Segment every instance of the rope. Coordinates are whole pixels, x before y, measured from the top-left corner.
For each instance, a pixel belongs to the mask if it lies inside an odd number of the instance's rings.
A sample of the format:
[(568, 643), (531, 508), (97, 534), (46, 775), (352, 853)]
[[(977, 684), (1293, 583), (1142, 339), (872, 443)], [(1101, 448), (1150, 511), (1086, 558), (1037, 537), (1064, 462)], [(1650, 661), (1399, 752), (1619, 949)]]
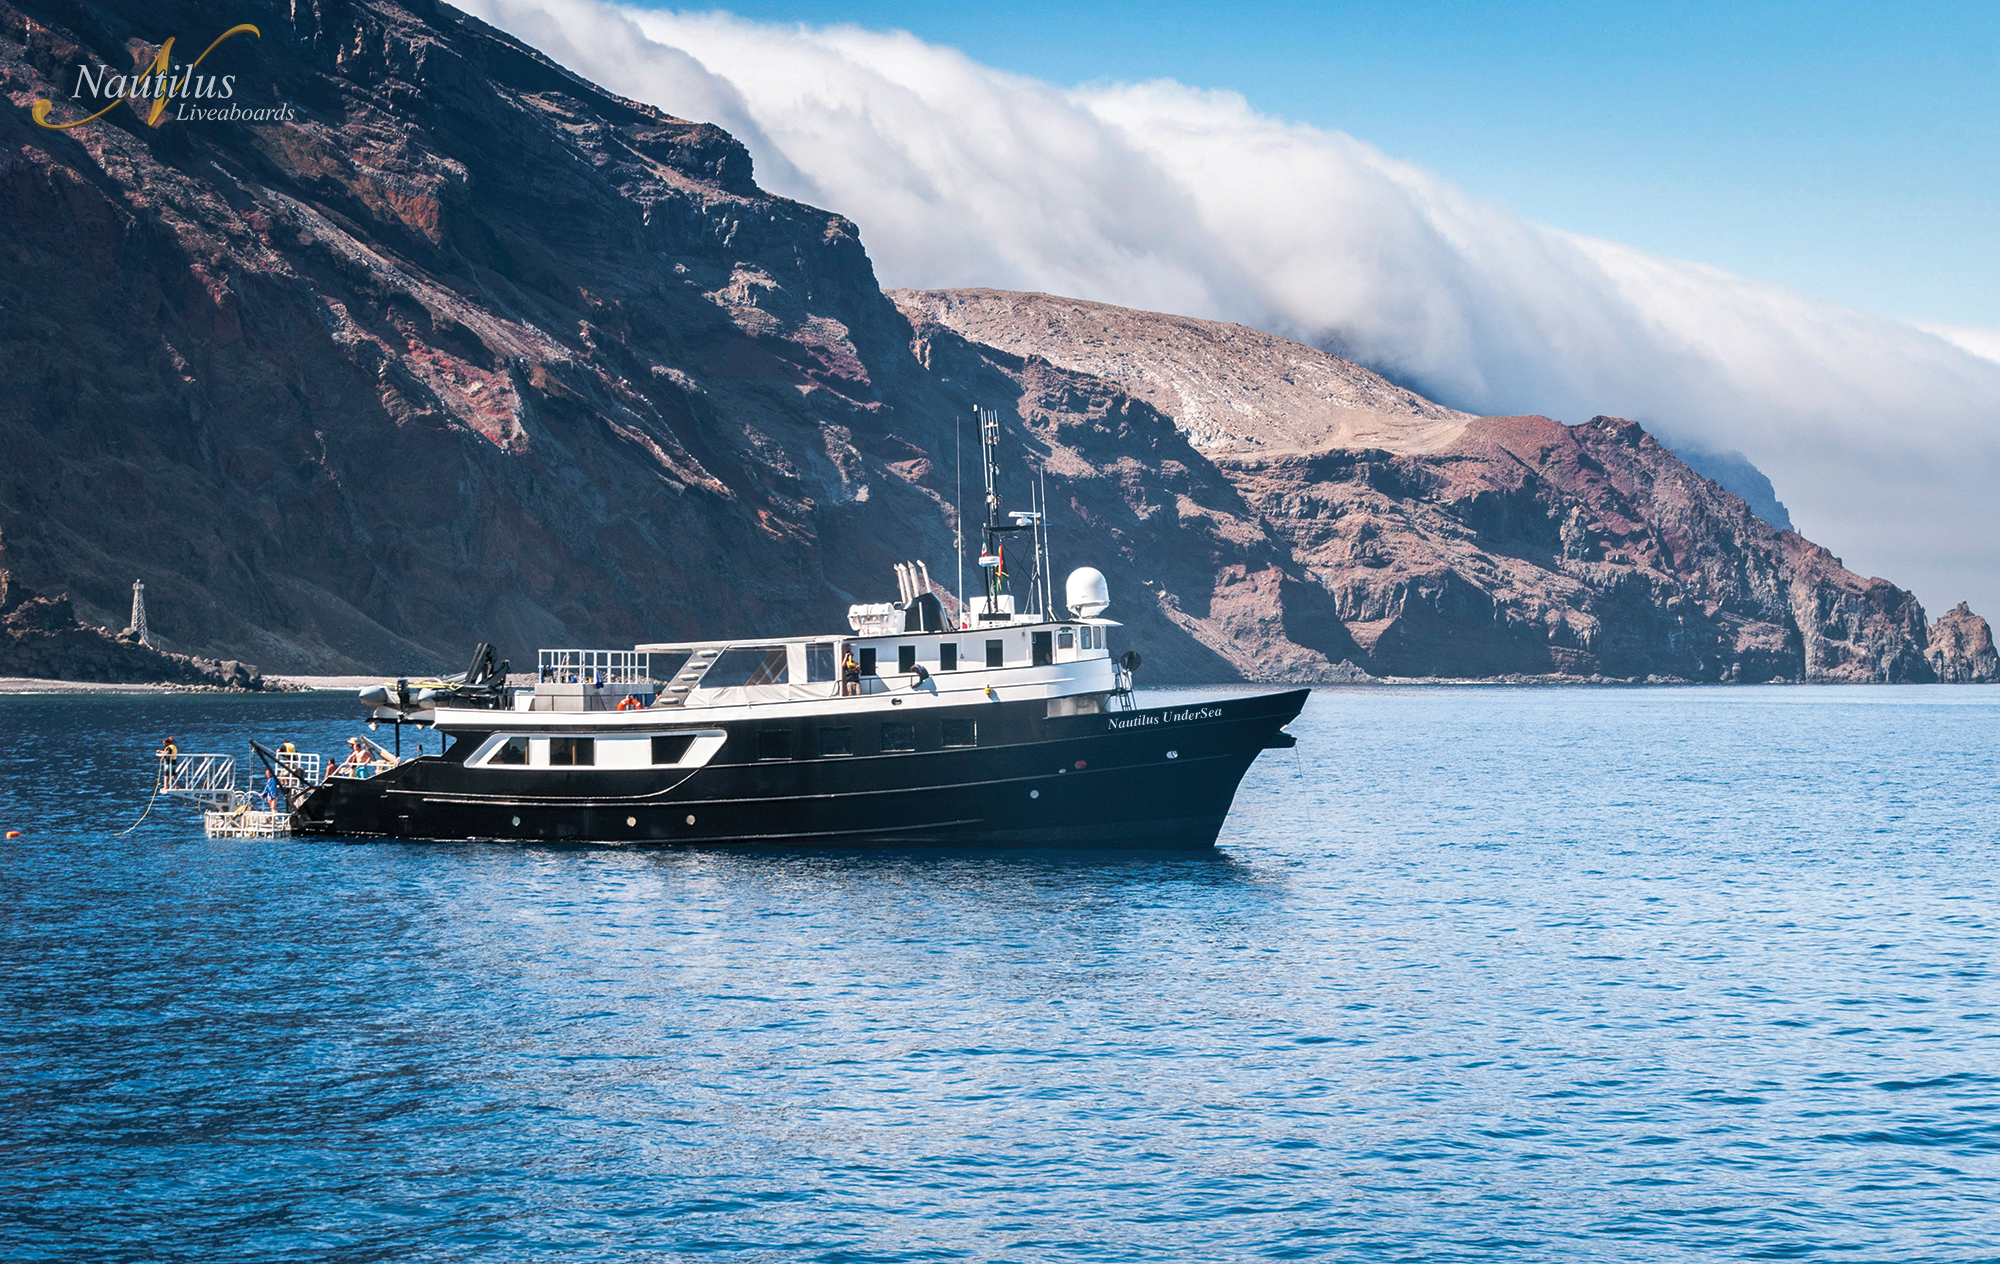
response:
[(159, 784), (156, 779), (155, 787), (146, 807), (140, 818), (129, 829), (111, 837), (120, 838), (128, 835), (136, 830), (148, 816), (159, 792)]

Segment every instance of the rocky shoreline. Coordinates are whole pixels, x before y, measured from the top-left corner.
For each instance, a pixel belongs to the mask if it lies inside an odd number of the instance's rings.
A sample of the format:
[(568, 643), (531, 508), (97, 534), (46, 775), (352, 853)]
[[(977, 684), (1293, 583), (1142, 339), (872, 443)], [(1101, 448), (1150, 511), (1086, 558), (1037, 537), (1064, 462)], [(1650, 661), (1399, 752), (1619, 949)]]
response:
[(261, 691), (267, 687), (258, 667), (233, 660), (217, 660), (166, 652), (140, 642), (131, 632), (115, 634), (78, 618), (68, 593), (44, 597), (24, 587), (7, 571), (0, 571), (0, 677), (99, 686), (152, 686), (183, 690)]

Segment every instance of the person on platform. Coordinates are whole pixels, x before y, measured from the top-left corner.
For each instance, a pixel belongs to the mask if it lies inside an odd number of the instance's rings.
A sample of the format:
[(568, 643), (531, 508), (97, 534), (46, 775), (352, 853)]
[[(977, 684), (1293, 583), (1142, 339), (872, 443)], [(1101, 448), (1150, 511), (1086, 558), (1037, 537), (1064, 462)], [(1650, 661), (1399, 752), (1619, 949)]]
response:
[(368, 753), (359, 738), (349, 738), (350, 753), (340, 766), (346, 770), (348, 776), (359, 778), (369, 775), (367, 770), (370, 763)]
[(844, 647), (841, 671), (842, 691), (843, 696), (855, 696), (861, 694), (861, 674), (860, 667), (853, 654), (851, 647)]
[(163, 788), (173, 785), (177, 767), (178, 749), (175, 737), (169, 735), (164, 740), (161, 747), (157, 752), (160, 763), (160, 784)]

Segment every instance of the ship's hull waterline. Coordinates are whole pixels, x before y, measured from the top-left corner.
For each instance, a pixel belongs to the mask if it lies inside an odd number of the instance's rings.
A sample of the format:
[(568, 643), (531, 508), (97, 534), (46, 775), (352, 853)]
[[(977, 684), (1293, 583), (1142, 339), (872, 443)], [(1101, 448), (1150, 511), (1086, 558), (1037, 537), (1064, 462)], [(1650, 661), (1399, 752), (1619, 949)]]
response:
[[(1049, 717), (1041, 700), (929, 709), (915, 729), (915, 749), (760, 759), (775, 722), (751, 719), (704, 725), (696, 715), (661, 717), (660, 733), (705, 726), (728, 734), (715, 758), (698, 768), (497, 768), (466, 765), (490, 734), (460, 731), (446, 754), (407, 761), (375, 778), (329, 780), (306, 797), (292, 814), (296, 832), (423, 839), (727, 845), (993, 845), (1199, 848), (1213, 846), (1241, 779), (1260, 750), (1292, 745), (1282, 728), (1302, 710), (1307, 690), (1097, 714)], [(941, 746), (941, 724), (958, 718), (979, 722), (977, 746)], [(813, 751), (815, 720), (787, 719), (793, 751)], [(494, 732), (504, 731), (508, 715), (495, 712)]]

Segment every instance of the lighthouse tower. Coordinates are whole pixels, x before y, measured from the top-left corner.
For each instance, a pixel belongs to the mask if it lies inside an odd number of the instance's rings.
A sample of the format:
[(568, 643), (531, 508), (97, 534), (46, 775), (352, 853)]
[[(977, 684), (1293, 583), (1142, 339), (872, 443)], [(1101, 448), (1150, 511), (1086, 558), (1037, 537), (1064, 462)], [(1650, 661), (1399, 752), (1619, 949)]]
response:
[(133, 597), (130, 629), (140, 644), (150, 647), (151, 643), (147, 622), (144, 595), (144, 585), (142, 580), (135, 580), (133, 587)]

